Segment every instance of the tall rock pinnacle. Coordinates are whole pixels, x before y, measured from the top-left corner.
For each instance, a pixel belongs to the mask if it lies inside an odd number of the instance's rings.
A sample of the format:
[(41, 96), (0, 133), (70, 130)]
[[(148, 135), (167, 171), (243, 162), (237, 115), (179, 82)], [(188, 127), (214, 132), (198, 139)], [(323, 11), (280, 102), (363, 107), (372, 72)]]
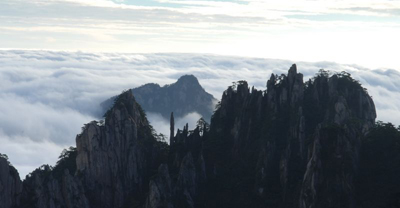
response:
[(171, 112), (170, 123), (170, 135), (169, 139), (170, 137), (170, 143), (172, 138), (173, 139), (175, 134), (174, 133), (175, 128), (174, 125), (174, 117), (173, 112)]

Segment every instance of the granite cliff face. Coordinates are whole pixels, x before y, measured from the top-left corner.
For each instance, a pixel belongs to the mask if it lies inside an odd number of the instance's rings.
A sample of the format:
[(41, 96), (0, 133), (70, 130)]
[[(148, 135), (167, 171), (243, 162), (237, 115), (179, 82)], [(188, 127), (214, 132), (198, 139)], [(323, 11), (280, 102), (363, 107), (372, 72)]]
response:
[(144, 112), (136, 102), (131, 92), (129, 91), (119, 95), (113, 108), (108, 111), (105, 122), (91, 122), (83, 127), (82, 133), (78, 135), (76, 139), (77, 147), (63, 152), (58, 163), (54, 168), (47, 165), (40, 167), (27, 176), (22, 185), (16, 170), (1, 159), (0, 190), (0, 197), (7, 199), (0, 204), (4, 207), (68, 208), (103, 207), (136, 207), (144, 203), (149, 189), (149, 178), (156, 173), (159, 165), (166, 161), (167, 144), (158, 140), (155, 135), (145, 116)]
[(162, 153), (161, 147), (157, 143), (153, 135), (152, 128), (149, 124), (142, 109), (136, 102), (131, 92), (127, 91), (119, 96), (116, 100), (114, 107), (108, 111), (104, 125), (99, 125), (96, 121), (86, 125), (82, 133), (76, 137), (77, 149), (77, 156), (76, 160), (77, 168), (77, 175), (82, 178), (90, 202), (92, 207), (119, 207), (132, 206), (139, 203), (143, 200), (148, 189), (149, 178), (160, 163), (160, 157)]
[(168, 208), (174, 208), (172, 198), (173, 192), (171, 184), (171, 179), (169, 175), (169, 171), (167, 165), (164, 164), (159, 166), (157, 177), (150, 181), (149, 188), (149, 193), (146, 200), (145, 208), (159, 208), (163, 207)]
[[(312, 138), (313, 140), (309, 147), (309, 158), (301, 192), (300, 207), (355, 207), (355, 179), (359, 166), (359, 159), (361, 143), (361, 138), (374, 126), (376, 115), (374, 104), (372, 100), (365, 91), (355, 82), (349, 82), (347, 73), (333, 76), (328, 79), (322, 76), (316, 79), (308, 88), (309, 92), (312, 96), (309, 102), (317, 104), (313, 110), (324, 111), (320, 109), (325, 105), (325, 113), (320, 117), (321, 121), (317, 125)], [(327, 92), (321, 92), (318, 86), (323, 86), (327, 87)], [(314, 112), (310, 114), (305, 120), (312, 118), (316, 121)]]
[[(66, 152), (55, 168), (43, 166), (30, 174), (21, 186), (13, 171), (3, 171), (4, 167), (11, 167), (0, 162), (0, 186), (6, 182), (15, 188), (0, 189), (0, 199), (11, 197), (3, 207), (34, 207), (44, 208), (79, 207), (143, 207), (147, 208), (214, 207), (346, 208), (383, 206), (388, 204), (396, 206), (396, 197), (400, 195), (400, 189), (387, 184), (399, 184), (400, 167), (392, 162), (400, 159), (400, 130), (390, 125), (375, 124), (376, 113), (374, 103), (365, 89), (347, 73), (330, 75), (323, 70), (306, 83), (294, 64), (285, 75), (272, 75), (267, 82), (267, 91), (260, 91), (249, 87), (245, 81), (240, 81), (226, 90), (211, 119), (210, 125), (202, 118), (191, 131), (187, 125), (175, 133), (174, 113), (169, 112), (171, 127), (170, 145), (166, 144), (161, 136), (156, 135), (130, 90), (118, 96), (113, 107), (106, 113), (105, 122), (92, 122), (84, 126), (82, 133), (76, 137), (77, 148)], [(371, 187), (390, 196), (387, 200), (373, 191), (368, 191)], [(385, 182), (368, 183), (368, 181), (380, 181), (387, 175)], [(386, 170), (382, 174), (377, 169)]]
[[(196, 112), (203, 116), (206, 120), (210, 120), (216, 100), (213, 96), (204, 90), (195, 76), (191, 75), (184, 75), (177, 80), (177, 82), (172, 84), (161, 87), (158, 84), (150, 83), (131, 90), (134, 95), (136, 100), (143, 108), (147, 112), (160, 113), (164, 118), (168, 119), (171, 112), (174, 112), (176, 117), (182, 117), (189, 113)], [(113, 106), (115, 97), (113, 97), (100, 104), (104, 112)]]
[(19, 201), (20, 195), (22, 188), (22, 184), (17, 171), (14, 167), (10, 165), (6, 157), (0, 154), (0, 208), (11, 208), (18, 207), (19, 205)]
[(89, 203), (85, 195), (85, 191), (79, 179), (70, 174), (68, 170), (64, 170), (62, 174), (56, 177), (50, 166), (45, 165), (33, 171), (30, 175), (29, 174), (23, 182), (23, 191), (21, 195), (21, 203), (19, 207), (28, 208), (32, 207), (43, 208), (89, 208)]
[[(240, 81), (226, 90), (212, 118), (210, 128), (198, 126), (191, 132), (185, 126), (171, 141), (169, 161), (171, 184), (177, 195), (172, 202), (184, 207), (317, 207), (356, 207), (356, 199), (355, 180), (359, 166), (361, 139), (374, 126), (376, 115), (374, 104), (367, 92), (349, 74), (343, 73), (330, 76), (322, 70), (314, 79), (304, 83), (302, 74), (297, 73), (296, 65), (292, 65), (287, 75), (272, 75), (267, 84), (267, 91), (264, 92), (249, 88), (245, 81)], [(180, 182), (184, 176), (185, 183)], [(206, 129), (203, 134), (200, 129)]]
[[(204, 137), (207, 133), (209, 126), (204, 120), (200, 120), (194, 131), (189, 131), (187, 124), (182, 130), (178, 130), (175, 137), (171, 140), (170, 149), (168, 156), (168, 163), (161, 165), (155, 178), (150, 181), (150, 192), (147, 199), (146, 208), (165, 207), (203, 207), (206, 199), (204, 195), (207, 178), (206, 173), (205, 160), (202, 151), (202, 146)], [(173, 116), (170, 123), (173, 123)]]

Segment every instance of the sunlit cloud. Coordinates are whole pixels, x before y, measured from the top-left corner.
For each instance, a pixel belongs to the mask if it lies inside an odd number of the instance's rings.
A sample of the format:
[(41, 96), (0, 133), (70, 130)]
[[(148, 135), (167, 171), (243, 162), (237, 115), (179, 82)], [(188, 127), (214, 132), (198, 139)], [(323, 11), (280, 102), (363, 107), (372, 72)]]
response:
[(101, 52), (128, 52), (143, 53), (166, 52), (193, 53), (208, 53), (239, 56), (286, 59), (301, 61), (333, 61), (342, 63), (363, 65), (372, 68), (388, 67), (399, 69), (395, 49), (400, 47), (400, 42), (396, 39), (400, 34), (399, 1), (356, 0), (344, 1), (340, 0), (316, 1), (303, 0), (263, 1), (252, 0), (234, 1), (208, 1), (204, 0), (192, 1), (168, 0), (139, 1), (135, 0), (116, 1), (106, 0), (35, 0), (31, 1), (19, 0), (5, 0), (0, 2), (0, 42), (2, 48), (37, 49)]

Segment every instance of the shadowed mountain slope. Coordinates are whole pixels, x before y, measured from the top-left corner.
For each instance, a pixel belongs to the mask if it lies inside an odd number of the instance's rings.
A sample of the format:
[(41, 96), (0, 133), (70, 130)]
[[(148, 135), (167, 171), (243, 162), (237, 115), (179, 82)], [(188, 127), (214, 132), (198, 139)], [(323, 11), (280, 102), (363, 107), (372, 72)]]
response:
[(117, 208), (134, 207), (154, 208), (213, 207), (333, 208), (398, 207), (400, 192), (400, 162), (400, 129), (381, 122), (375, 123), (376, 113), (373, 101), (364, 88), (346, 72), (331, 75), (322, 70), (307, 82), (303, 82), (303, 75), (297, 72), (297, 68), (294, 64), (285, 76), (272, 74), (267, 83), (267, 91), (260, 91), (249, 87), (246, 81), (239, 81), (225, 91), (209, 124), (202, 118), (192, 130), (186, 125), (175, 133), (174, 114), (170, 114), (171, 130), (170, 146), (166, 144), (161, 136), (157, 135), (147, 120), (145, 113), (129, 90), (116, 97), (113, 107), (105, 113), (105, 121), (93, 121), (83, 127), (82, 131), (76, 138), (77, 148), (71, 148), (62, 153), (56, 167), (42, 166), (30, 174), (22, 185), (16, 173), (4, 157), (0, 159), (0, 199), (7, 199), (0, 207), (9, 208), (21, 207), (54, 208), (93, 207), (100, 208), (113, 207)]

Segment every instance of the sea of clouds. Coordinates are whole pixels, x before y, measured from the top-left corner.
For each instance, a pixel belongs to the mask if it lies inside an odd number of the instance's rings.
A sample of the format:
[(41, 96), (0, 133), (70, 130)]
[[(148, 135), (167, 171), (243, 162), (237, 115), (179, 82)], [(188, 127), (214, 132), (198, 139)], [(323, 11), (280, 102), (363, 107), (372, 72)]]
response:
[[(285, 60), (222, 56), (207, 54), (134, 54), (67, 52), (17, 50), (1, 50), (0, 58), (0, 153), (7, 154), (11, 162), (18, 170), (22, 178), (27, 174), (43, 164), (54, 165), (62, 149), (75, 144), (75, 138), (84, 124), (101, 118), (96, 117), (101, 111), (99, 103), (110, 97), (120, 93), (121, 91), (151, 82), (162, 85), (174, 83), (179, 77), (185, 74), (193, 74), (198, 78), (201, 85), (210, 93), (219, 100), (225, 89), (235, 81), (242, 80), (247, 80), (250, 86), (254, 86), (259, 89), (265, 89), (266, 82), (272, 73), (280, 74), (286, 72), (294, 62)], [(374, 99), (378, 114), (378, 119), (400, 125), (400, 72), (392, 69), (369, 69), (353, 65), (345, 65), (329, 62), (297, 62), (298, 71), (305, 75), (305, 80), (309, 79), (321, 68), (334, 72), (347, 71), (360, 81)], [(169, 129), (169, 122), (154, 112), (147, 112), (150, 121), (157, 131), (168, 135)], [(182, 118), (176, 118), (176, 127), (181, 128), (187, 121), (191, 127), (202, 116), (194, 112)]]

